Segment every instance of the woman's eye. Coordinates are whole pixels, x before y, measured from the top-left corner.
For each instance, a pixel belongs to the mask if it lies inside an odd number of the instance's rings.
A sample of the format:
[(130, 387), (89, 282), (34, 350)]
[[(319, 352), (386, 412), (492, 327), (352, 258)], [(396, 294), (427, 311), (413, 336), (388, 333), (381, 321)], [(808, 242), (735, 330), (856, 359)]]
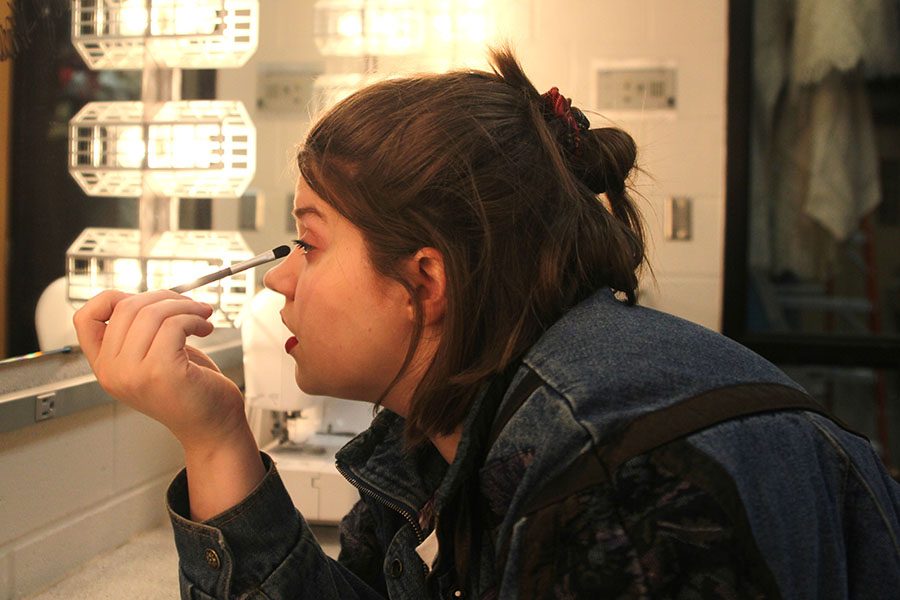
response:
[(291, 240), (295, 247), (300, 248), (303, 254), (307, 254), (313, 247), (306, 242), (300, 239)]

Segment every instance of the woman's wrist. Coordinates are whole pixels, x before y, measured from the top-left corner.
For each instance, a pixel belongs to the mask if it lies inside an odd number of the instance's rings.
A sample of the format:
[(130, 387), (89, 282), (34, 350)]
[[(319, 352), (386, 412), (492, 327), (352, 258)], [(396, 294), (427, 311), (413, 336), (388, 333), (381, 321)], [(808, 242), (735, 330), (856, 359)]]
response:
[(183, 443), (187, 476), (191, 518), (197, 521), (207, 520), (240, 503), (255, 489), (265, 476), (265, 469), (259, 454), (259, 450), (248, 424), (244, 420), (243, 425), (236, 428), (226, 437), (221, 437), (213, 443), (204, 443), (196, 440), (192, 443)]

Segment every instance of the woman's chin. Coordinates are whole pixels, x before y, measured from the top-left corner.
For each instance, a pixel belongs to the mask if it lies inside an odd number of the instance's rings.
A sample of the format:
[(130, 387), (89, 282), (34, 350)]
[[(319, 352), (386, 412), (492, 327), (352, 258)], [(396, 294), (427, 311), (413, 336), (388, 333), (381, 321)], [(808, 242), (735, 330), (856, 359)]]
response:
[(299, 365), (295, 363), (295, 381), (299, 389), (304, 393), (311, 396), (330, 396), (327, 390), (322, 389), (321, 384), (306, 376), (302, 373)]

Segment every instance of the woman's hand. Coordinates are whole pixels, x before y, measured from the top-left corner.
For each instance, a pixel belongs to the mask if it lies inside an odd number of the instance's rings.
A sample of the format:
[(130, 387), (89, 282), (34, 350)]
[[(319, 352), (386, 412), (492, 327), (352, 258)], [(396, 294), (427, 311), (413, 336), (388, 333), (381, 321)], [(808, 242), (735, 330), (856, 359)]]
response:
[(208, 336), (214, 329), (208, 319), (212, 313), (211, 307), (167, 290), (154, 291), (135, 295), (111, 290), (100, 293), (75, 313), (74, 322), (80, 344), (102, 388), (115, 398), (158, 421), (169, 428), (187, 450), (190, 446), (212, 448), (246, 425), (241, 391), (233, 382), (223, 375), (211, 359), (198, 350), (187, 345), (186, 338), (191, 335)]
[(244, 413), (242, 392), (223, 374), (207, 355), (185, 344), (189, 335), (207, 336), (214, 330), (208, 319), (212, 313), (211, 307), (167, 290), (161, 290), (135, 295), (114, 291), (103, 291), (75, 313), (74, 322), (80, 344), (101, 386), (113, 397), (160, 422), (171, 430), (184, 447), (191, 515), (197, 521), (205, 520), (241, 502), (263, 479), (265, 471)]

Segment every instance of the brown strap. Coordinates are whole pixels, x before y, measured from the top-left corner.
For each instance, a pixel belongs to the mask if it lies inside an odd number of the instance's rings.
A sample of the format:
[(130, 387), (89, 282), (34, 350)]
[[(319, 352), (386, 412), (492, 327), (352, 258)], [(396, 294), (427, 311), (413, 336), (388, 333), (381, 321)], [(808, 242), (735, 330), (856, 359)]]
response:
[[(810, 411), (824, 415), (852, 433), (860, 435), (836, 418), (807, 394), (794, 388), (778, 384), (744, 384), (715, 389), (681, 401), (668, 407), (642, 415), (625, 426), (601, 447), (593, 447), (580, 455), (561, 473), (541, 488), (540, 492), (519, 511), (517, 519), (529, 515), (565, 498), (580, 490), (605, 481), (625, 462), (671, 442), (729, 420), (769, 412), (792, 410)], [(500, 543), (499, 562), (503, 564), (508, 551), (509, 536)]]
[[(631, 459), (672, 442), (729, 420), (765, 413), (790, 410), (802, 410), (822, 414), (851, 433), (861, 435), (843, 423), (807, 394), (795, 388), (779, 384), (754, 383), (718, 388), (681, 401), (665, 408), (644, 414), (627, 424), (605, 444), (585, 451), (557, 476), (541, 488), (540, 493), (527, 502), (517, 519), (529, 515), (565, 498), (580, 490), (609, 480), (610, 474)], [(495, 419), (487, 447), (487, 453), (512, 416), (543, 381), (530, 368)], [(509, 549), (509, 533), (500, 541), (499, 566), (503, 570)]]
[(744, 384), (715, 389), (681, 401), (663, 409), (644, 414), (628, 424), (602, 446), (585, 452), (552, 481), (543, 487), (541, 493), (529, 502), (521, 514), (530, 514), (583, 488), (606, 480), (625, 462), (671, 442), (729, 420), (769, 412), (799, 410), (822, 414), (852, 433), (860, 435), (841, 422), (807, 394), (794, 388), (778, 384)]
[(502, 405), (495, 418), (487, 441), (485, 457), (507, 423), (524, 402), (543, 382), (540, 376), (531, 369), (526, 366), (526, 373), (523, 378), (512, 392), (508, 401)]
[(613, 472), (626, 461), (667, 443), (728, 420), (766, 412), (789, 410), (803, 410), (820, 413), (833, 418), (822, 406), (807, 394), (794, 388), (778, 384), (747, 384), (715, 389), (679, 402), (665, 409), (648, 413), (636, 419), (600, 449), (600, 455), (609, 472)]

